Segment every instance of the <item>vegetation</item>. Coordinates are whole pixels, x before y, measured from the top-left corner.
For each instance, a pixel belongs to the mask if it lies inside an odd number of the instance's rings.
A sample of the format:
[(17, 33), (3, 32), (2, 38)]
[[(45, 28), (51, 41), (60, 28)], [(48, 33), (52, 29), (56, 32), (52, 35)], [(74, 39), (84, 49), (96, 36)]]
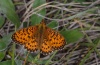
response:
[[(0, 0), (0, 65), (32, 65), (30, 64), (35, 65), (100, 65), (100, 0)], [(33, 26), (40, 23), (42, 19), (44, 19), (47, 26), (51, 28), (59, 31), (65, 38), (67, 43), (66, 44), (63, 50), (57, 51), (55, 51), (49, 55), (45, 56), (41, 54), (35, 53), (28, 53), (25, 49), (24, 51), (23, 46), (16, 44), (11, 40), (11, 37), (14, 31), (17, 31), (18, 29), (30, 26)]]

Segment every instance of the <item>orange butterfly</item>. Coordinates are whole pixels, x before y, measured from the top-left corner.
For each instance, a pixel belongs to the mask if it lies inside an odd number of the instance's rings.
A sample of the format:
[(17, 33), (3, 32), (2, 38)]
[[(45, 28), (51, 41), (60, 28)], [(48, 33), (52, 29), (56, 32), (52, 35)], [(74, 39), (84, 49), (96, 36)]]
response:
[(24, 46), (28, 51), (32, 51), (33, 52), (39, 50), (40, 50), (42, 54), (46, 55), (50, 53), (55, 50), (61, 49), (65, 46), (66, 42), (64, 38), (61, 34), (54, 30), (46, 26), (44, 22), (41, 23), (37, 25), (33, 26), (31, 26), (26, 28), (20, 29), (20, 30), (15, 32), (12, 36), (12, 40), (19, 44), (25, 45)]

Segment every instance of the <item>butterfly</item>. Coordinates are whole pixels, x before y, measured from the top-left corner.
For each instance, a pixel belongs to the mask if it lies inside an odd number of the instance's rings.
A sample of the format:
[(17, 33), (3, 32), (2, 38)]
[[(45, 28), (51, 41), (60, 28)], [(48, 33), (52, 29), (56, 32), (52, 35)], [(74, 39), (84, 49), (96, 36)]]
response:
[(12, 40), (18, 44), (24, 45), (25, 49), (26, 49), (31, 52), (33, 52), (39, 50), (40, 50), (41, 53), (45, 55), (50, 54), (52, 51), (61, 49), (65, 46), (66, 42), (64, 37), (58, 32), (46, 26), (47, 25), (43, 22), (41, 22), (41, 23), (34, 26), (30, 26), (26, 28), (23, 28), (15, 32), (12, 36)]

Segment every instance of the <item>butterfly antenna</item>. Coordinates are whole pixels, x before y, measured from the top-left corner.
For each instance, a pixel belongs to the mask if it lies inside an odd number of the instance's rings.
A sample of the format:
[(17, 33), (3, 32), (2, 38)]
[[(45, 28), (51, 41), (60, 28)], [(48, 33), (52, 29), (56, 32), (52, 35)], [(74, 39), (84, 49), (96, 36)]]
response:
[(41, 24), (47, 25), (45, 23), (45, 22), (44, 18), (43, 20), (42, 18)]

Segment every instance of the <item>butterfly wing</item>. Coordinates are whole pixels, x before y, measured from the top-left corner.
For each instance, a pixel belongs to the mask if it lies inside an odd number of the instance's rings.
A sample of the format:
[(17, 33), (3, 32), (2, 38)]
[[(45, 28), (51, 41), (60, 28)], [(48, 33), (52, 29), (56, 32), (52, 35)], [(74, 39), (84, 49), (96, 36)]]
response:
[(53, 50), (51, 44), (50, 46), (51, 42), (46, 38), (44, 38), (43, 43), (42, 42), (40, 50), (42, 54), (46, 55), (52, 52)]
[(35, 37), (31, 38), (30, 39), (25, 45), (25, 48), (29, 51), (33, 52), (38, 50), (38, 42), (37, 42)]
[(43, 43), (41, 48), (41, 52), (44, 54), (48, 54), (55, 50), (62, 49), (66, 43), (66, 42), (63, 36), (58, 32), (57, 32), (54, 30), (48, 27), (47, 26), (44, 32), (45, 34), (44, 40), (45, 39)]
[(46, 31), (47, 31), (49, 41), (50, 40), (52, 48), (55, 50), (61, 49), (65, 46), (66, 42), (64, 37), (58, 32), (52, 29), (47, 27)]
[(26, 49), (30, 51), (34, 51), (37, 50), (38, 47), (37, 46), (38, 44), (36, 40), (35, 34), (37, 33), (38, 29), (38, 27), (36, 26), (29, 26), (31, 27), (20, 29), (20, 30), (15, 32), (12, 36), (12, 40), (19, 44), (20, 44), (24, 45)]

